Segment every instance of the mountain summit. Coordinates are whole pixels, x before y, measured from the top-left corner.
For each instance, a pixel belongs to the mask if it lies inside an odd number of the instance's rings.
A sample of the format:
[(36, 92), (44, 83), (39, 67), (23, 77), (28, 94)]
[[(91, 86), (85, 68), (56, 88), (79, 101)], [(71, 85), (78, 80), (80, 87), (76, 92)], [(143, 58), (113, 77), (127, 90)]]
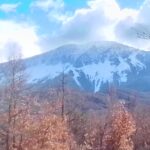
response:
[(105, 41), (103, 42), (97, 42), (91, 43), (84, 45), (74, 45), (76, 44), (66, 45), (62, 46), (56, 49), (43, 54), (25, 60), (26, 65), (28, 70), (26, 70), (29, 75), (29, 82), (33, 84), (37, 83), (42, 85), (47, 84), (54, 86), (54, 82), (59, 80), (63, 72), (68, 78), (67, 83), (74, 88), (78, 88), (82, 90), (97, 92), (101, 90), (105, 90), (108, 86), (109, 83), (113, 83), (115, 86), (123, 88), (129, 88), (144, 91), (150, 90), (150, 85), (148, 83), (150, 76), (150, 52), (143, 51), (127, 46), (118, 43)]

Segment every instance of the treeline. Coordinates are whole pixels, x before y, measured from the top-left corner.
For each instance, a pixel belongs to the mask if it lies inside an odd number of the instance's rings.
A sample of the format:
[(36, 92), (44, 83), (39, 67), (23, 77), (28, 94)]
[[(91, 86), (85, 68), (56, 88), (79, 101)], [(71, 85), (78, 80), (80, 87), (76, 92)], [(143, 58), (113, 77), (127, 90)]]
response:
[(130, 109), (123, 101), (118, 101), (110, 94), (110, 102), (107, 102), (107, 110), (102, 114), (94, 112), (84, 113), (73, 108), (69, 109), (66, 107), (64, 85), (64, 78), (63, 76), (61, 89), (57, 100), (49, 101), (49, 97), (46, 97), (44, 101), (41, 101), (39, 97), (35, 95), (27, 84), (27, 76), (25, 73), (25, 68), (20, 58), (12, 58), (8, 63), (3, 65), (4, 68), (3, 73), (4, 74), (1, 79), (0, 100), (0, 150), (150, 150), (150, 115), (149, 117), (150, 110), (150, 105), (138, 105), (138, 103)]

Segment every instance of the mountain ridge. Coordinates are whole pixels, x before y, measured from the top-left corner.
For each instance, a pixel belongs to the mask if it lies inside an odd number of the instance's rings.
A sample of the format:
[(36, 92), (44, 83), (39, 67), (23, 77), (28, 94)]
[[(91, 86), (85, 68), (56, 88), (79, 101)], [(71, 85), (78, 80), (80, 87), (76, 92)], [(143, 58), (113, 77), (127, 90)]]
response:
[(69, 79), (69, 86), (77, 88), (82, 90), (89, 91), (97, 92), (101, 90), (106, 90), (109, 84), (111, 83), (118, 87), (124, 88), (128, 88), (140, 90), (149, 90), (150, 86), (146, 87), (144, 85), (147, 81), (150, 77), (150, 52), (142, 51), (119, 43), (107, 41), (103, 41), (99, 42), (95, 42), (81, 45), (71, 44), (62, 46), (57, 48), (53, 50), (40, 55), (35, 56), (24, 60), (26, 67), (26, 71), (29, 75), (29, 83), (34, 84), (38, 84), (45, 85), (49, 84), (53, 86), (57, 83), (63, 72)]

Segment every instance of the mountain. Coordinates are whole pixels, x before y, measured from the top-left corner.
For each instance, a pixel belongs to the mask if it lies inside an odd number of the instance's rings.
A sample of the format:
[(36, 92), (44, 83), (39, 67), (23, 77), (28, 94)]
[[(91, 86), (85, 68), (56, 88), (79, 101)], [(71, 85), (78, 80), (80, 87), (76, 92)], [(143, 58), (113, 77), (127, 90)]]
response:
[(79, 89), (87, 91), (97, 92), (101, 90), (106, 90), (111, 82), (114, 85), (119, 88), (133, 89), (141, 91), (150, 91), (150, 52), (148, 52), (132, 48), (115, 42), (102, 41), (100, 42), (96, 42), (80, 45), (70, 44), (72, 45), (65, 45), (60, 47), (56, 49), (40, 55), (24, 60), (26, 65), (26, 70), (29, 76), (29, 83), (42, 86), (48, 85), (53, 86), (59, 85), (63, 72), (65, 75), (65, 79), (68, 86)]

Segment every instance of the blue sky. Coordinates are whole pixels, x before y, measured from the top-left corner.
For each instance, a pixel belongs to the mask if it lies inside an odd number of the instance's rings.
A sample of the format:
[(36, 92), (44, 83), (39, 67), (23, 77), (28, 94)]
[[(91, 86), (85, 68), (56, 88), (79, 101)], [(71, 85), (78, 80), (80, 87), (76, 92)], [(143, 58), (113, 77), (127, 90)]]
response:
[(133, 8), (137, 9), (141, 6), (144, 1), (145, 0), (117, 0), (120, 6), (124, 8), (128, 7), (129, 8)]
[(60, 45), (71, 43), (83, 43), (103, 40), (114, 41), (118, 42), (143, 49), (149, 50), (150, 48), (149, 39), (141, 37), (142, 38), (137, 38), (137, 34), (140, 35), (145, 31), (149, 36), (150, 32), (149, 24), (150, 26), (150, 0), (0, 0), (0, 54), (4, 60), (9, 51), (10, 47), (14, 47), (19, 50), (23, 53), (24, 57), (28, 57), (47, 51), (56, 47)]
[[(17, 10), (18, 15), (20, 13), (25, 13), (25, 14), (29, 13), (29, 11), (31, 3), (34, 3), (32, 2), (36, 0), (20, 0), (22, 1), (18, 0), (1, 0), (0, 3), (1, 4), (13, 4), (20, 3), (20, 7)], [(64, 0), (65, 5), (65, 9), (70, 11), (74, 11), (78, 8), (82, 8), (87, 6), (87, 1), (89, 0)], [(145, 0), (117, 0), (117, 1), (120, 6), (120, 7), (125, 8), (134, 8), (136, 9), (140, 7), (144, 1)], [(5, 16), (6, 18), (6, 16), (7, 15), (2, 12), (0, 12), (1, 14), (1, 16)]]

